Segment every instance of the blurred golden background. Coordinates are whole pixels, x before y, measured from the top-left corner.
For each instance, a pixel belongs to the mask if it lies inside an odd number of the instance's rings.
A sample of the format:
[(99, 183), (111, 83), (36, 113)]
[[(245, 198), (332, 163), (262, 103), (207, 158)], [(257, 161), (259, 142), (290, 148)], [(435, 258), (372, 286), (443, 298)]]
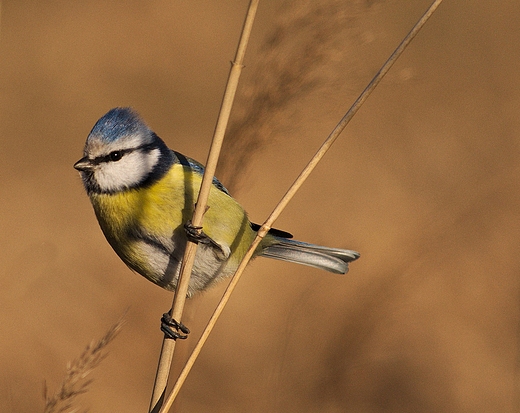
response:
[[(519, 412), (519, 377), (520, 304), (519, 211), (520, 5), (517, 1), (445, 2), (397, 63), (275, 225), (293, 233), (297, 239), (325, 245), (355, 249), (363, 254), (345, 277), (262, 258), (254, 262), (244, 276), (179, 396), (177, 411), (204, 412)], [(68, 362), (78, 356), (90, 341), (102, 336), (127, 308), (126, 326), (109, 349), (108, 358), (93, 372), (91, 388), (74, 405), (93, 412), (144, 412), (148, 407), (161, 341), (159, 317), (171, 304), (171, 295), (127, 269), (104, 240), (73, 164), (81, 155), (84, 141), (95, 121), (113, 106), (133, 106), (169, 146), (204, 163), (247, 4), (237, 0), (203, 2), (131, 1), (127, 2), (4, 0), (1, 5), (0, 50), (0, 308), (0, 412), (43, 412), (42, 384), (45, 379), (51, 393), (60, 385)], [(261, 222), (372, 76), (429, 5), (431, 0), (369, 0), (302, 2), (298, 8), (273, 0), (261, 2), (236, 108), (234, 133), (246, 146), (231, 140), (219, 172), (255, 222)], [(194, 333), (178, 346), (178, 358), (188, 354), (225, 285), (189, 301), (186, 322)], [(242, 123), (254, 94), (269, 86), (262, 82), (276, 82), (291, 99), (262, 107), (262, 116)], [(290, 56), (297, 81), (289, 91), (282, 88), (286, 79), (267, 75)], [(258, 146), (247, 140), (261, 130)], [(283, 33), (281, 45), (272, 41)]]

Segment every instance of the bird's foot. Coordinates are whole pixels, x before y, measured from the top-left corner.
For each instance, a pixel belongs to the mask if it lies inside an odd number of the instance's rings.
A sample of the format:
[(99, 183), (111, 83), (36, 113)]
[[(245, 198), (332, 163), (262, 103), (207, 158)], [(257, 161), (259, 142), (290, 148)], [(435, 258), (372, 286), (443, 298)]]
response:
[(211, 247), (217, 256), (220, 260), (224, 260), (228, 258), (230, 254), (229, 248), (225, 248), (202, 231), (202, 227), (194, 226), (191, 221), (187, 221), (184, 226), (184, 227), (188, 240), (197, 244), (202, 244)]
[(203, 242), (207, 240), (207, 235), (202, 232), (202, 226), (194, 226), (190, 220), (185, 223), (184, 227), (188, 240), (195, 243)]
[(171, 310), (168, 312), (163, 314), (161, 321), (161, 331), (165, 334), (165, 338), (174, 339), (172, 340), (182, 339), (186, 339), (191, 331), (183, 324), (173, 319), (171, 315)]

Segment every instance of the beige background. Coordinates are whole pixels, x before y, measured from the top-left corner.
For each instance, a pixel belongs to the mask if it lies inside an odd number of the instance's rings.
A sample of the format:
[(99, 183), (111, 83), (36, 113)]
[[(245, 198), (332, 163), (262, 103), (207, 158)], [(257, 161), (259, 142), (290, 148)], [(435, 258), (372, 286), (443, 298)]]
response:
[[(276, 224), (294, 233), (297, 239), (361, 251), (362, 257), (345, 277), (261, 258), (249, 267), (179, 397), (178, 412), (518, 412), (520, 286), (519, 213), (520, 5), (517, 0), (474, 2), (446, 1), (379, 87)], [(113, 106), (132, 105), (171, 147), (204, 162), (247, 2), (235, 0), (209, 2), (125, 1), (3, 1), (1, 12), (0, 69), (0, 412), (42, 412), (42, 381), (53, 391), (60, 384), (66, 365), (128, 309), (126, 327), (109, 349), (108, 358), (93, 372), (91, 389), (75, 405), (93, 412), (143, 412), (147, 409), (160, 346), (159, 317), (171, 305), (171, 295), (129, 271), (117, 258), (101, 234), (73, 163), (80, 158), (84, 140), (96, 120)], [(343, 12), (280, 9), (280, 0), (262, 1), (245, 70), (242, 95), (253, 82), (270, 80), (258, 74), (269, 55), (261, 45), (274, 29), (291, 23), (291, 16), (317, 25), (313, 28), (290, 26), (279, 59), (294, 54), (293, 69), (312, 64), (309, 84), (295, 84), (291, 100), (284, 107), (268, 106), (260, 122), (247, 125), (265, 138), (250, 156), (240, 151), (223, 160), (221, 173), (254, 221), (261, 221), (384, 60), (431, 2), (427, 1), (343, 1)], [(187, 355), (223, 289), (223, 285), (189, 302), (187, 318), (193, 337), (178, 346)], [(297, 55), (308, 47), (319, 56), (318, 62)]]

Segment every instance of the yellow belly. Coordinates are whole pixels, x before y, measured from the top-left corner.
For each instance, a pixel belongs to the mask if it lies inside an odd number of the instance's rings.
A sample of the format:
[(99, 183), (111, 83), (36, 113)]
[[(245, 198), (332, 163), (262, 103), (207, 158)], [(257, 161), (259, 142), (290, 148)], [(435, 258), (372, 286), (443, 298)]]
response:
[[(91, 200), (101, 227), (107, 239), (116, 252), (128, 266), (155, 283), (167, 289), (175, 289), (179, 267), (178, 262), (182, 256), (185, 242), (183, 226), (192, 216), (202, 177), (180, 164), (175, 164), (162, 179), (148, 187), (114, 194), (92, 194)], [(232, 197), (212, 186), (208, 203), (209, 208), (204, 216), (203, 232), (218, 244), (229, 249), (230, 256), (224, 263), (207, 248), (199, 248), (192, 277), (192, 292), (202, 288), (204, 283), (233, 272), (247, 250), (255, 235), (241, 206)], [(166, 258), (156, 247), (153, 240), (171, 250), (168, 266), (163, 262)], [(146, 238), (146, 242), (138, 239), (141, 234)]]

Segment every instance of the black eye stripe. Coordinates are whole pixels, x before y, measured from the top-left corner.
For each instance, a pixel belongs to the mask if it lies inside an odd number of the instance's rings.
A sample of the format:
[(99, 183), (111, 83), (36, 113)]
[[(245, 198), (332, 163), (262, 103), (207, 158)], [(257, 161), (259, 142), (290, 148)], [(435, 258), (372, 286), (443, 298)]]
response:
[(113, 152), (112, 152), (108, 155), (110, 159), (112, 162), (116, 162), (120, 160), (124, 154), (120, 151), (115, 151)]
[[(153, 143), (149, 143), (135, 148), (130, 148), (113, 151), (107, 155), (95, 157), (92, 161), (92, 163), (97, 165), (106, 162), (112, 162), (116, 161), (120, 159), (125, 155), (132, 152), (137, 151), (150, 151), (157, 148), (157, 145)], [(118, 159), (113, 159), (114, 154), (119, 154)]]

